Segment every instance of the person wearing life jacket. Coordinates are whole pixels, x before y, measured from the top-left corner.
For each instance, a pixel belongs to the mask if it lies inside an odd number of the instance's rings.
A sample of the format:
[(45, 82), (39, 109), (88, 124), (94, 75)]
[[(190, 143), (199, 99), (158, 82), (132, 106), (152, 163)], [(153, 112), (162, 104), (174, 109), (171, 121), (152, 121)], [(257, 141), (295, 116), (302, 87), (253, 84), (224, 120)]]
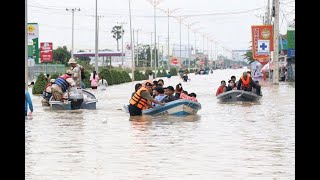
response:
[(162, 103), (152, 98), (150, 92), (152, 92), (152, 86), (153, 86), (152, 82), (148, 81), (145, 81), (142, 86), (143, 87), (139, 88), (131, 98), (129, 101), (129, 105), (128, 107), (130, 115), (131, 116), (141, 116), (142, 114), (142, 110), (146, 109), (150, 107), (153, 107), (151, 103), (152, 102), (156, 104), (164, 105), (164, 103)]
[(67, 70), (67, 72), (63, 75), (59, 77), (56, 79), (55, 80), (54, 84), (52, 84), (51, 88), (51, 92), (54, 100), (58, 101), (62, 101), (63, 103), (63, 96), (66, 91), (67, 91), (70, 86), (76, 86), (76, 82), (74, 81), (72, 77), (73, 71), (71, 70)]
[(42, 96), (43, 98), (41, 102), (42, 102), (42, 105), (47, 106), (49, 106), (49, 99), (50, 99), (52, 95), (51, 90), (52, 85), (55, 81), (55, 79), (50, 79), (50, 80), (47, 84), (43, 91)]
[(226, 92), (226, 88), (227, 88), (225, 80), (222, 80), (220, 83), (220, 85), (216, 92), (216, 96), (217, 96), (222, 93)]
[(243, 72), (243, 74), (240, 78), (238, 82), (237, 89), (240, 90), (240, 89), (246, 91), (252, 91), (252, 87), (254, 87), (256, 90), (256, 94), (262, 96), (261, 93), (261, 87), (260, 85), (255, 83), (252, 79), (250, 73), (246, 72)]

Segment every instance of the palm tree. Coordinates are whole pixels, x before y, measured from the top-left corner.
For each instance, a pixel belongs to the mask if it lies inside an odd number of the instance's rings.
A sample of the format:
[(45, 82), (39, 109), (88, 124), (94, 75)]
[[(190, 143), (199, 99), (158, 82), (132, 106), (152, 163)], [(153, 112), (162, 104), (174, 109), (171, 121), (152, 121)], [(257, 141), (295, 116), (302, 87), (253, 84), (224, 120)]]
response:
[(122, 26), (114, 26), (112, 29), (111, 33), (113, 33), (113, 38), (115, 38), (117, 42), (117, 49), (119, 52), (119, 39), (121, 39), (124, 32), (124, 29), (123, 31)]

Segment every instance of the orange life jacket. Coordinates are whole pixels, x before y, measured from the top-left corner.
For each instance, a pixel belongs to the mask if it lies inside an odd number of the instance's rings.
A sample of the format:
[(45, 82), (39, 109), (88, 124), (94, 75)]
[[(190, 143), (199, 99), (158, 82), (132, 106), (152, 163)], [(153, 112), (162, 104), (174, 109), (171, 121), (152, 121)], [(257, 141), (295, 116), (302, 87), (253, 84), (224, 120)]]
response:
[(149, 100), (144, 99), (141, 95), (142, 90), (143, 91), (147, 91), (148, 93), (148, 91), (145, 87), (141, 87), (132, 97), (129, 102), (131, 105), (136, 106), (140, 109), (143, 110), (143, 109), (147, 109), (148, 108), (147, 101)]
[(247, 79), (245, 80), (243, 76), (241, 76), (242, 83), (242, 87), (243, 86), (248, 88), (250, 85), (250, 75), (247, 75)]

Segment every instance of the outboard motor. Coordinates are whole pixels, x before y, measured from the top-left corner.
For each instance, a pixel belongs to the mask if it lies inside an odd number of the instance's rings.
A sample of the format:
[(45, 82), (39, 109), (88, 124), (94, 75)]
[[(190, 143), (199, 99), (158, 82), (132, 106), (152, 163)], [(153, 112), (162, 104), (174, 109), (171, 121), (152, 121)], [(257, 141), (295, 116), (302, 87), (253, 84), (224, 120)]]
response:
[(75, 87), (71, 87), (69, 90), (69, 100), (71, 103), (71, 108), (72, 110), (76, 109), (80, 109), (81, 107), (81, 105), (84, 99), (82, 89), (80, 88)]

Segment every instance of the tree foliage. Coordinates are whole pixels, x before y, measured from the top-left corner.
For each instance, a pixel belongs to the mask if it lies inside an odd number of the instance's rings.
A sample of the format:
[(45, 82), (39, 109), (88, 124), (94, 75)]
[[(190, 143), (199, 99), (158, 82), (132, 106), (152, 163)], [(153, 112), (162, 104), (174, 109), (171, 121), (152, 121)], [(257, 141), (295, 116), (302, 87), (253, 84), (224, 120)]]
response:
[(117, 25), (113, 27), (111, 33), (113, 34), (113, 38), (116, 39), (117, 43), (117, 49), (119, 52), (119, 44), (118, 42), (120, 38), (121, 40), (123, 33), (124, 35), (124, 29), (123, 31), (122, 26), (117, 26)]
[(71, 54), (68, 50), (66, 46), (62, 46), (64, 47), (58, 47), (57, 49), (53, 50), (53, 61), (54, 63), (63, 64), (67, 65), (68, 60), (71, 58)]

